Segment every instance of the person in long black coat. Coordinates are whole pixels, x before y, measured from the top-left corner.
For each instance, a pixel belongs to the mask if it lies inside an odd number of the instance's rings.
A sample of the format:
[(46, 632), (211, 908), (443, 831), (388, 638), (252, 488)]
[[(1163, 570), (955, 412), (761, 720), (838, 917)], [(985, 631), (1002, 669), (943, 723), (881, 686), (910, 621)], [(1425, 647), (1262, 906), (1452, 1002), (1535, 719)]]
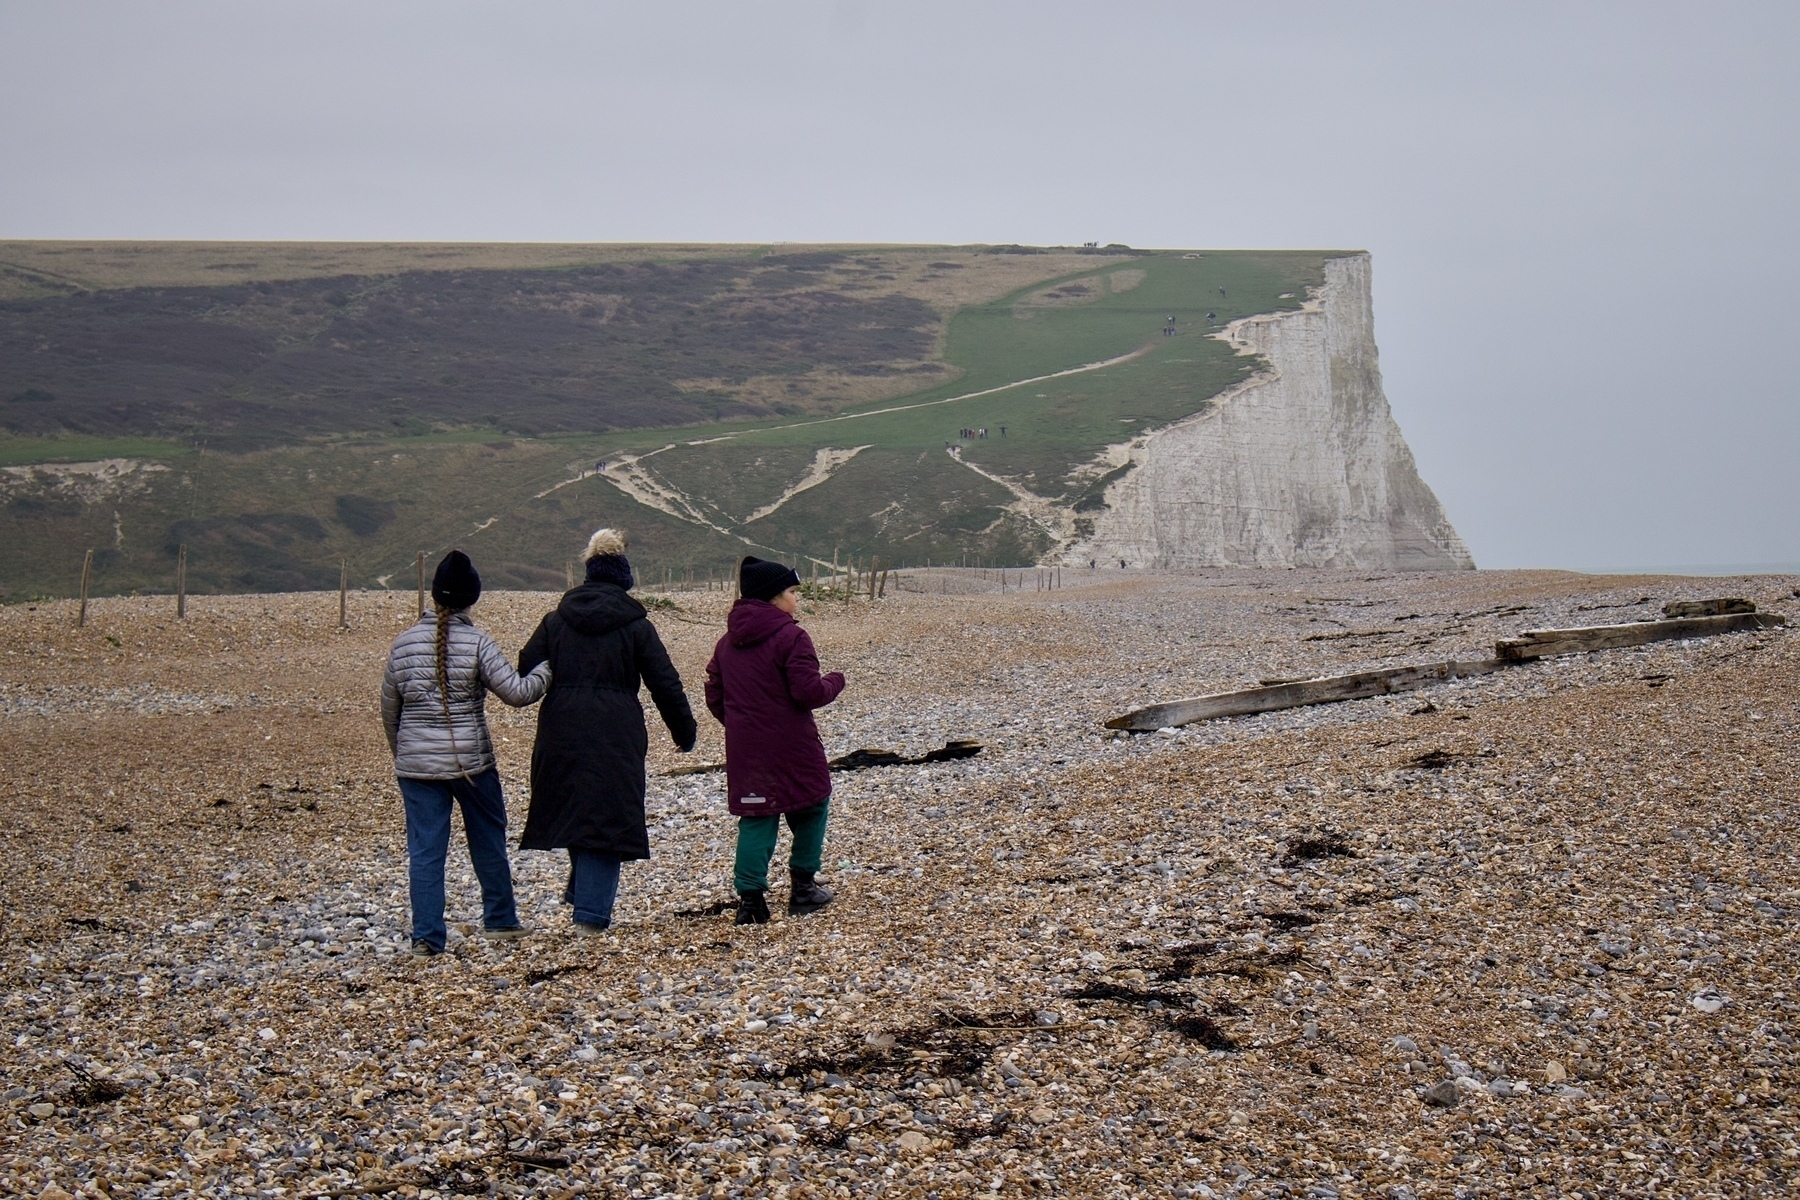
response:
[(540, 709), (531, 765), (531, 798), (520, 849), (568, 849), (571, 870), (565, 900), (573, 904), (576, 932), (595, 935), (609, 928), (622, 862), (650, 857), (645, 811), (647, 730), (638, 688), (646, 686), (676, 744), (685, 753), (695, 745), (698, 728), (679, 676), (643, 606), (627, 594), (633, 582), (623, 534), (606, 528), (594, 533), (586, 551), (586, 582), (564, 595), (556, 610), (545, 616), (519, 655), (521, 672), (548, 661), (553, 680)]

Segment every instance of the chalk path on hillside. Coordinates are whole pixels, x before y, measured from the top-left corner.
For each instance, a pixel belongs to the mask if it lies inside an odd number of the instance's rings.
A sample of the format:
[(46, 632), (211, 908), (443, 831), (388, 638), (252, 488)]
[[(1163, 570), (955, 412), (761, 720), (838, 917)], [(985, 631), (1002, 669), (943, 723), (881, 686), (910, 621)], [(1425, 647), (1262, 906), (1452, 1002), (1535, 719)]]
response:
[(746, 525), (768, 516), (778, 510), (795, 496), (827, 481), (843, 466), (864, 450), (870, 448), (869, 444), (848, 448), (822, 448), (815, 452), (814, 460), (807, 474), (800, 480), (786, 489), (776, 500), (755, 510), (744, 520)]
[[(739, 431), (681, 443), (671, 443), (642, 454), (620, 454), (605, 471), (591, 472), (584, 470), (533, 495), (532, 500), (540, 500), (565, 487), (597, 477), (639, 503), (684, 522), (706, 528), (756, 549), (774, 550), (706, 517), (701, 503), (642, 466), (642, 461), (681, 445), (696, 446), (731, 440), (751, 434), (842, 422), (955, 403), (1034, 384), (1100, 370), (1132, 361), (1150, 352), (1157, 343), (1151, 342), (1120, 356), (946, 398)], [(869, 445), (847, 451), (820, 451), (836, 457), (816, 462), (808, 476), (769, 505), (757, 510), (745, 523), (770, 515), (795, 495), (827, 481), (836, 469)], [(1023, 515), (1055, 534), (1043, 515), (1050, 503), (1003, 479), (962, 463), (1011, 491), (1019, 499), (1016, 506)]]
[(1152, 350), (1157, 344), (1153, 341), (1121, 356), (1052, 373), (1013, 381), (989, 388), (942, 399), (889, 407), (739, 431), (701, 440), (691, 441), (687, 445), (699, 445), (732, 439), (750, 434), (847, 421), (949, 404), (993, 394), (1023, 386), (1104, 369), (1137, 359)]
[(960, 447), (950, 447), (947, 452), (951, 459), (980, 476), (1004, 488), (1015, 497), (1015, 501), (1007, 507), (1040, 527), (1060, 544), (1068, 540), (1071, 530), (1071, 516), (1065, 509), (1008, 478), (994, 473), (964, 459)]

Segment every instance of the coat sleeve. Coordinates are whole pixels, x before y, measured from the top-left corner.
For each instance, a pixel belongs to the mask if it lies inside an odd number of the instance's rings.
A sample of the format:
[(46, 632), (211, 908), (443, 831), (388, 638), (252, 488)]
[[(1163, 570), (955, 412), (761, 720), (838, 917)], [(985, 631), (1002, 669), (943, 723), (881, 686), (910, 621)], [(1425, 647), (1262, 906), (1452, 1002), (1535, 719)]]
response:
[(396, 670), (394, 657), (391, 652), (383, 676), (381, 692), (381, 714), (391, 753), (398, 753), (398, 733), (403, 701)]
[(546, 615), (540, 622), (519, 654), (517, 670), (522, 675), (530, 673), (539, 665), (547, 661), (548, 655), (548, 642), (547, 623), (550, 617)]
[(522, 677), (507, 660), (491, 637), (483, 631), (477, 652), (478, 672), (482, 683), (510, 706), (521, 707), (533, 703), (542, 698), (550, 683), (550, 667), (543, 661)]
[(802, 629), (796, 628), (797, 635), (789, 646), (783, 669), (790, 697), (797, 706), (807, 710), (819, 709), (835, 700), (845, 687), (846, 679), (840, 671), (821, 676), (816, 652), (809, 635)]
[(707, 708), (721, 724), (725, 721), (724, 690), (722, 674), (719, 665), (717, 648), (709, 660), (705, 672), (704, 697)]
[(679, 676), (653, 624), (646, 618), (634, 623), (636, 657), (639, 673), (677, 746), (684, 752), (692, 751), (697, 739), (697, 725)]

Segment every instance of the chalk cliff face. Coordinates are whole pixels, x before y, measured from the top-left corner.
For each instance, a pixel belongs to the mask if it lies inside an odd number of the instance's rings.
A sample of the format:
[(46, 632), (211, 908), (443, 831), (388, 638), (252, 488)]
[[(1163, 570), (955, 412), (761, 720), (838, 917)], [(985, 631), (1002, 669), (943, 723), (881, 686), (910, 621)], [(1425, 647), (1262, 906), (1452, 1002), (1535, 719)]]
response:
[(1122, 559), (1134, 566), (1187, 567), (1217, 566), (1469, 569), (1475, 564), (1423, 479), (1382, 394), (1373, 330), (1369, 257), (1365, 254), (1326, 261), (1324, 287), (1299, 311), (1234, 321), (1221, 335), (1242, 352), (1263, 355), (1272, 368), (1216, 398), (1206, 411), (1116, 448), (1114, 464), (1131, 466), (1108, 490), (1090, 535), (1077, 538), (1062, 555), (1067, 563)]

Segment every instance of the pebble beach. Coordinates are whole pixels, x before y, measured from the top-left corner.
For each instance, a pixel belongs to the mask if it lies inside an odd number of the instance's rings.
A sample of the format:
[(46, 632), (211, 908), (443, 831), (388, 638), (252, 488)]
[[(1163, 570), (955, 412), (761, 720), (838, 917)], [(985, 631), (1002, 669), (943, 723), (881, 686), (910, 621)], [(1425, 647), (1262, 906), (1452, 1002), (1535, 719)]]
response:
[[(809, 602), (800, 617), (848, 690), (817, 717), (829, 755), (867, 748), (917, 756), (957, 739), (983, 743), (975, 758), (837, 773), (823, 879), (839, 900), (810, 916), (759, 927), (734, 927), (722, 773), (722, 734), (700, 704), (701, 672), (731, 599), (709, 590), (653, 594), (653, 616), (701, 717), (701, 742), (686, 756), (651, 726), (651, 860), (626, 866), (609, 935), (571, 937), (560, 853), (512, 852), (525, 940), (489, 944), (459, 828), (451, 847), (449, 953), (409, 956), (403, 815), (376, 706), (387, 645), (415, 613), (413, 593), (352, 592), (341, 630), (337, 594), (193, 597), (179, 622), (172, 597), (95, 599), (81, 628), (70, 600), (0, 607), (0, 896), (0, 1192), (84, 1196), (1128, 1197), (1770, 1196), (1799, 1190), (1800, 974), (1800, 642), (1782, 628), (1540, 660), (1414, 692), (1116, 736), (1105, 720), (1154, 701), (1323, 675), (1493, 654), (1493, 642), (1524, 630), (1652, 619), (1667, 602), (1736, 595), (1800, 621), (1800, 577), (1676, 578), (1538, 572), (1122, 571), (906, 571), (879, 600)], [(534, 711), (488, 705), (515, 838), (525, 815)], [(556, 595), (498, 591), (473, 616), (513, 655)]]

